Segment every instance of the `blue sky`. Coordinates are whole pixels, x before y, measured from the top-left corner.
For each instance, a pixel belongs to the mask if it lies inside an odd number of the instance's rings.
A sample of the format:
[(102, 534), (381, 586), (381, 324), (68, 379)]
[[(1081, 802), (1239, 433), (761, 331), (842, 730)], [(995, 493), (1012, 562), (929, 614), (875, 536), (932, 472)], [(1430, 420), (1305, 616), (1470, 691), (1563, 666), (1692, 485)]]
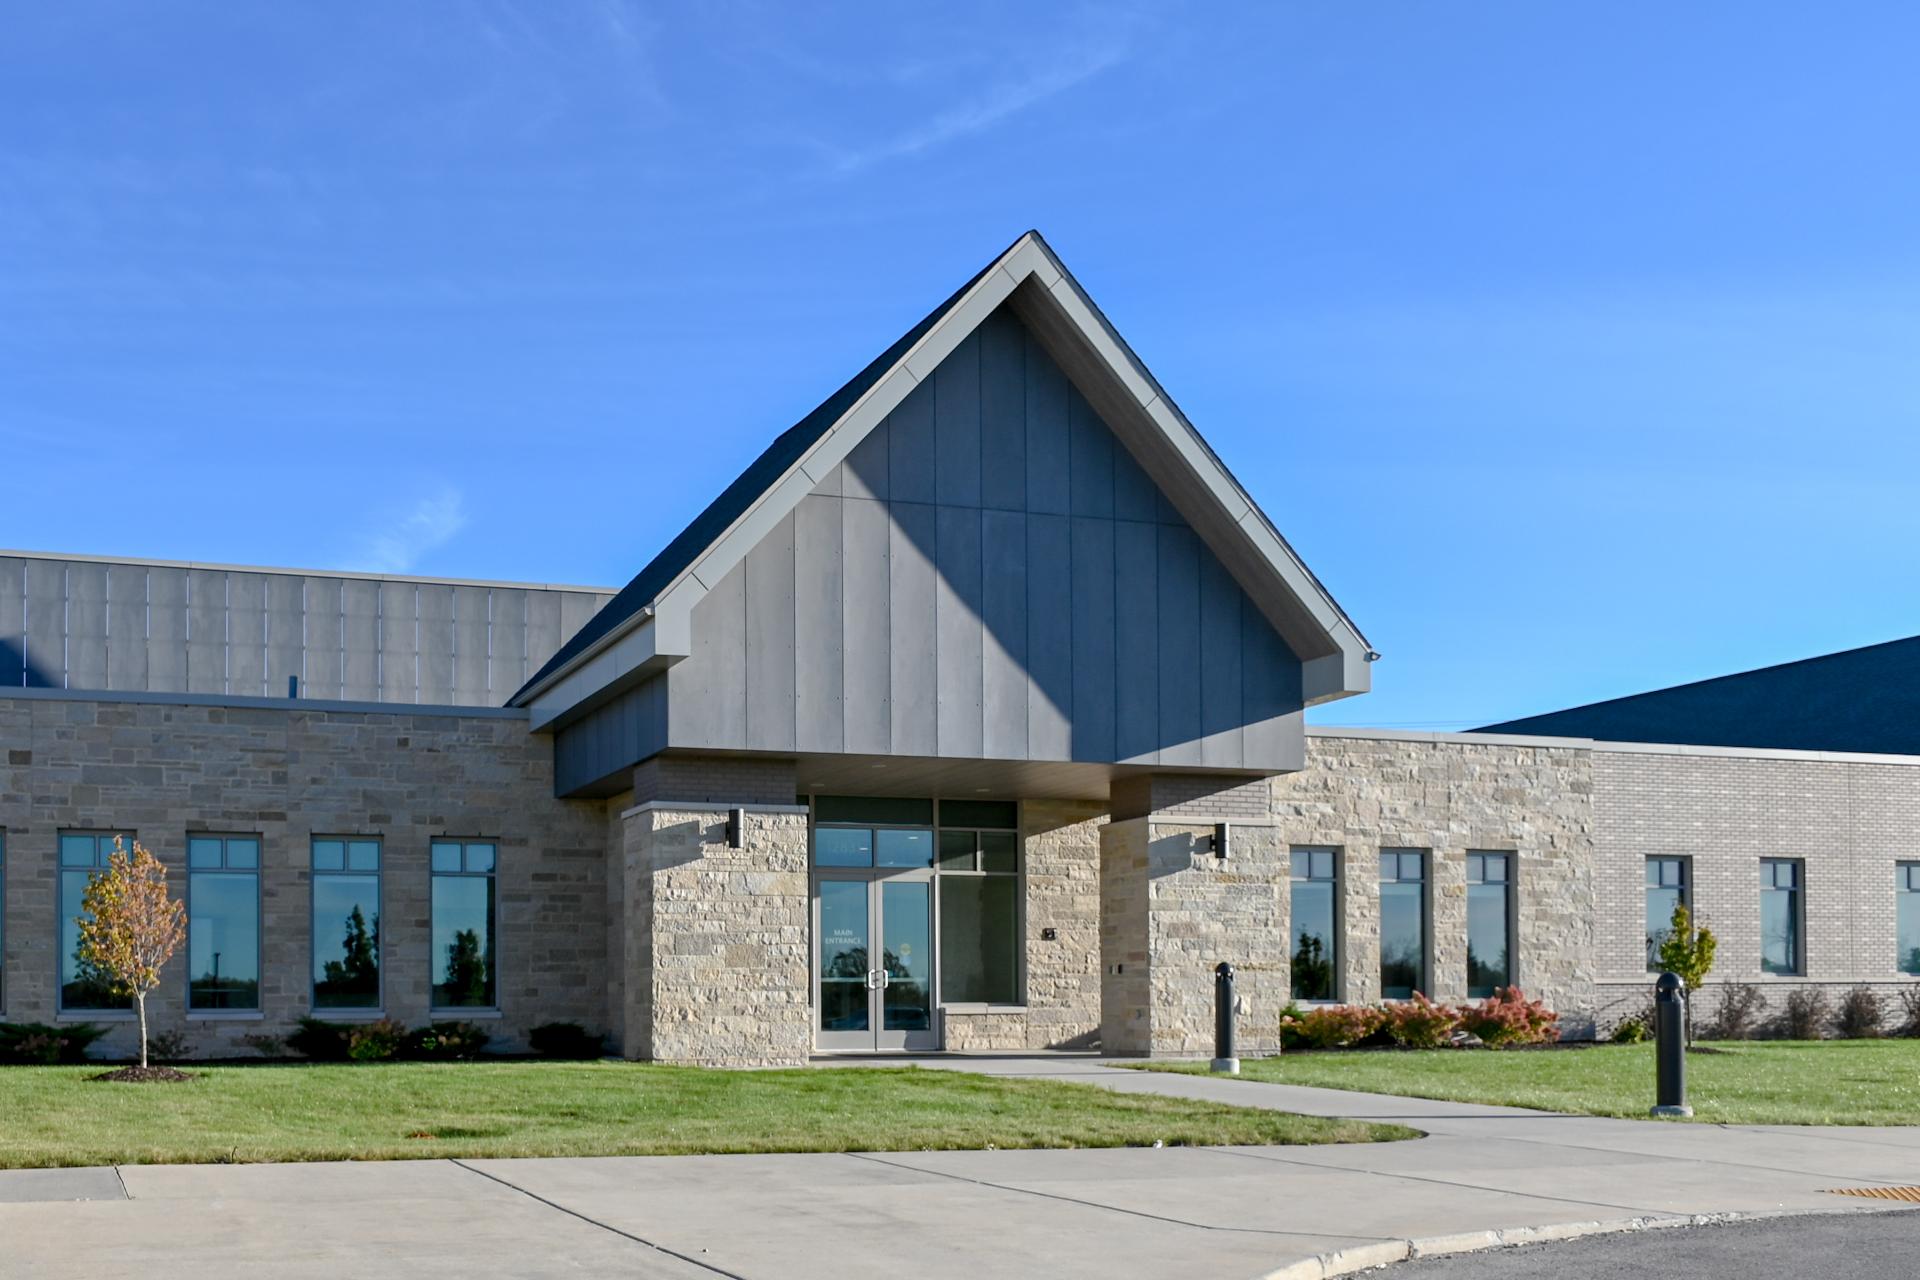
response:
[(1920, 11), (1894, 4), (1128, 6), (527, 3), (51, 5), (5, 0), (0, 89), (0, 547), (605, 584), (621, 584), (753, 455), (1024, 229), (1037, 225), (1383, 653), (1372, 695), (1320, 710), (1319, 721), (1451, 728), (1920, 632), (1920, 166), (1913, 163)]

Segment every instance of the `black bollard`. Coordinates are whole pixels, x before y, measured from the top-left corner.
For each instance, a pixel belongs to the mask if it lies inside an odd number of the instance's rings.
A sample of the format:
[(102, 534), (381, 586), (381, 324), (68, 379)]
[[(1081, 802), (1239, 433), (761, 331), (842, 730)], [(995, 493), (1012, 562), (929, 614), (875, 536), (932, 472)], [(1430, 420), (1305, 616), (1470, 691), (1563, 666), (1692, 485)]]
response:
[(1235, 1043), (1235, 1008), (1234, 969), (1231, 963), (1223, 961), (1216, 966), (1215, 979), (1216, 1026), (1215, 1053), (1210, 1070), (1238, 1075), (1239, 1067)]
[(1663, 972), (1657, 980), (1655, 990), (1655, 1022), (1657, 1077), (1656, 1105), (1651, 1109), (1651, 1115), (1669, 1117), (1691, 1117), (1694, 1111), (1687, 1102), (1685, 1074), (1685, 996), (1682, 980), (1673, 972)]

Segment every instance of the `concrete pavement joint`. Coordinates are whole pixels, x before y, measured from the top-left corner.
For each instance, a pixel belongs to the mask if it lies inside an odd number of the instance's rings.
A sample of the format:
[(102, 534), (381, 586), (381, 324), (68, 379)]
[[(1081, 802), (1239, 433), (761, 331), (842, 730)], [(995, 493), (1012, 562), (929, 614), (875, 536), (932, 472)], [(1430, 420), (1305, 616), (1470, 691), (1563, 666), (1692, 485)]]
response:
[(1203, 1231), (1287, 1237), (1302, 1236), (1320, 1238), (1339, 1237), (1369, 1242), (1378, 1238), (1333, 1232), (1312, 1232), (1223, 1226), (1164, 1216), (1059, 1194), (975, 1178), (964, 1175), (886, 1160), (870, 1153), (846, 1152), (847, 1156), (902, 1170), (940, 1177), (1010, 1193), (1035, 1197)]
[(119, 1165), (114, 1163), (111, 1167), (124, 1199), (130, 1201), (134, 1198), (126, 1184)]
[(506, 1187), (539, 1203), (605, 1231), (730, 1280), (748, 1280), (744, 1276), (649, 1240), (599, 1220), (533, 1192), (506, 1179), (477, 1168), (459, 1159), (449, 1159), (448, 1163)]

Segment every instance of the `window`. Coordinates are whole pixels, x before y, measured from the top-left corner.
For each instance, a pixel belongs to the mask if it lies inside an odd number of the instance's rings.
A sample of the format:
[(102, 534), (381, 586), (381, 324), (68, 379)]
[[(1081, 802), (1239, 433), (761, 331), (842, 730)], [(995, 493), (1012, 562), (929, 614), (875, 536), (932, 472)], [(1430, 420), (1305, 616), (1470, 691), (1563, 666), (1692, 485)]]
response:
[(106, 868), (118, 838), (130, 854), (134, 838), (128, 833), (61, 832), (59, 838), (60, 987), (58, 1004), (61, 1011), (116, 1011), (132, 1009), (131, 998), (115, 994), (104, 974), (79, 957), (79, 919), (84, 913), (83, 900), (91, 876)]
[(1645, 865), (1646, 959), (1648, 972), (1660, 972), (1658, 953), (1661, 946), (1671, 934), (1671, 922), (1676, 907), (1684, 904), (1691, 908), (1688, 886), (1688, 862), (1682, 858), (1649, 857)]
[[(1016, 1003), (1020, 1002), (1020, 882), (1018, 874), (1018, 836), (1014, 830), (955, 830), (943, 826), (938, 832), (938, 891), (940, 926), (940, 983), (944, 1003)], [(941, 804), (941, 821), (971, 816), (957, 811), (958, 804)], [(1003, 820), (1011, 825), (1013, 805)]]
[(431, 931), (432, 947), (431, 1004), (434, 1009), (497, 1008), (495, 935), (496, 913), (496, 847), (493, 843), (437, 840), (431, 844)]
[(1293, 943), (1291, 961), (1291, 993), (1294, 1000), (1327, 1001), (1335, 999), (1337, 967), (1336, 927), (1337, 851), (1330, 848), (1296, 848), (1291, 851), (1290, 913)]
[(1469, 852), (1467, 859), (1467, 966), (1468, 996), (1481, 999), (1493, 995), (1496, 988), (1513, 985), (1510, 942), (1512, 911), (1512, 855), (1505, 853)]
[(1426, 901), (1424, 851), (1388, 849), (1380, 854), (1381, 980), (1384, 999), (1407, 999), (1426, 988), (1425, 931)]
[(190, 1011), (256, 1010), (260, 1009), (259, 977), (260, 953), (259, 871), (260, 842), (257, 836), (188, 836), (188, 958)]
[(381, 844), (376, 838), (315, 838), (311, 850), (312, 880), (312, 1004), (315, 1009), (379, 1009), (382, 998), (380, 966)]
[(1896, 865), (1897, 933), (1897, 968), (1903, 973), (1920, 975), (1920, 862), (1905, 862)]
[(1792, 976), (1802, 973), (1801, 864), (1797, 859), (1762, 859), (1761, 864), (1761, 897), (1762, 971), (1767, 974)]

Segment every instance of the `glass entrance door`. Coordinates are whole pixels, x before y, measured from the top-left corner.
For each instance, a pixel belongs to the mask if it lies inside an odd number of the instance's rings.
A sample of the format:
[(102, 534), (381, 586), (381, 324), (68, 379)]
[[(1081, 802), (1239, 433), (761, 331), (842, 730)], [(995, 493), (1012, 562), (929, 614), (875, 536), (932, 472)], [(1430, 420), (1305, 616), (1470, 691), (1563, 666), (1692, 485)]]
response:
[(880, 876), (849, 874), (821, 875), (817, 882), (816, 908), (817, 1044), (820, 1049), (931, 1050), (938, 1046), (933, 1008), (932, 884), (930, 875)]

